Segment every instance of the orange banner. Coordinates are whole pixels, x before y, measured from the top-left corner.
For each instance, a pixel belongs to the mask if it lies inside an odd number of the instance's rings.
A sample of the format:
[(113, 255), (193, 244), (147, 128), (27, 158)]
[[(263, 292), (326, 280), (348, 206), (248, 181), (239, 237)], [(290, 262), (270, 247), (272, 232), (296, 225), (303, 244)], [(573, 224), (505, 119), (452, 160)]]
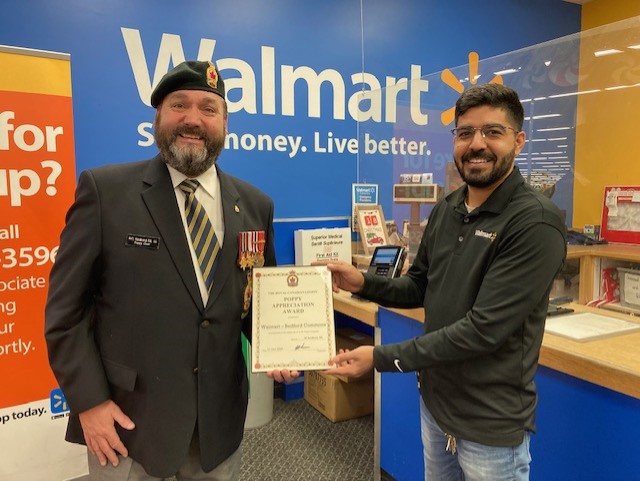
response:
[[(0, 375), (3, 387), (0, 391), (0, 409), (49, 398), (57, 384), (48, 366), (46, 348), (43, 336), (44, 310), (50, 268), (54, 262), (65, 213), (72, 201), (75, 183), (75, 168), (70, 68), (69, 58), (52, 58), (41, 52), (14, 53), (3, 49), (0, 53)], [(8, 421), (20, 420), (20, 411)]]
[(44, 336), (44, 310), (48, 286), (48, 276), (55, 259), (65, 214), (73, 199), (75, 184), (75, 168), (70, 66), (69, 55), (0, 46), (0, 382), (0, 443), (3, 447), (3, 459), (0, 465), (0, 480), (28, 479), (32, 480), (71, 479), (87, 472), (86, 449), (63, 441), (69, 409), (49, 367)]

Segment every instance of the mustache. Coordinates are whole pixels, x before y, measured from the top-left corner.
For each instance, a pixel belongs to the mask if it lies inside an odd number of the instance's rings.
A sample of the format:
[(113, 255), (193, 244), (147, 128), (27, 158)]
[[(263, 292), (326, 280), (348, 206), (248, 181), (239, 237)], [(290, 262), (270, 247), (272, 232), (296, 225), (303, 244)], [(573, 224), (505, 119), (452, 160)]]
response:
[(472, 159), (481, 159), (493, 162), (497, 161), (497, 156), (488, 151), (482, 150), (484, 151), (473, 151), (467, 152), (463, 155), (461, 159), (463, 163), (468, 162)]
[(207, 132), (200, 128), (196, 126), (180, 126), (175, 128), (172, 135), (174, 141), (179, 135), (185, 134), (191, 136), (196, 136), (206, 140), (208, 140)]

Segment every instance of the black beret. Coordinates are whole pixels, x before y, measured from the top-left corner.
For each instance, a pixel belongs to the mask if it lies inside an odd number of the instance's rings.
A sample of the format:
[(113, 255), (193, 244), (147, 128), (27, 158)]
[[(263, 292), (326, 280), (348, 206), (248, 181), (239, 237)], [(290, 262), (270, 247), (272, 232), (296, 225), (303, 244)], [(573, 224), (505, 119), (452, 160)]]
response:
[(225, 98), (225, 89), (224, 82), (220, 76), (216, 67), (212, 62), (206, 61), (185, 61), (176, 66), (164, 75), (154, 90), (151, 95), (151, 103), (152, 107), (157, 108), (167, 94), (178, 90), (200, 90), (212, 92)]

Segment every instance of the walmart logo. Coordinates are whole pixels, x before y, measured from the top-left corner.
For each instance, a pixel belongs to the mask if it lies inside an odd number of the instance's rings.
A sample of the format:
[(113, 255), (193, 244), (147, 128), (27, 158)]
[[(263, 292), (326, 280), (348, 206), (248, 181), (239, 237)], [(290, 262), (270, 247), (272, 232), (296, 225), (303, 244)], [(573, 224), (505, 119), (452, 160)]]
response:
[(65, 398), (61, 390), (59, 388), (51, 391), (50, 396), (50, 409), (52, 414), (56, 414), (63, 413), (69, 411), (69, 407), (68, 406)]
[(475, 234), (475, 236), (486, 238), (490, 240), (492, 243), (496, 238), (498, 233), (494, 232), (487, 232), (483, 230), (479, 229), (476, 229)]
[[(450, 69), (444, 69), (441, 74), (441, 78), (444, 83), (460, 94), (464, 91), (464, 87), (462, 83), (454, 74)], [(479, 55), (475, 52), (470, 52), (468, 56), (469, 62), (469, 73), (468, 77), (470, 85), (475, 85), (477, 80), (481, 76), (478, 74), (479, 60)], [(443, 125), (449, 125), (454, 121), (455, 115), (455, 106), (454, 106), (441, 113), (441, 121)], [(501, 75), (496, 75), (487, 83), (494, 83), (503, 84), (503, 80)]]

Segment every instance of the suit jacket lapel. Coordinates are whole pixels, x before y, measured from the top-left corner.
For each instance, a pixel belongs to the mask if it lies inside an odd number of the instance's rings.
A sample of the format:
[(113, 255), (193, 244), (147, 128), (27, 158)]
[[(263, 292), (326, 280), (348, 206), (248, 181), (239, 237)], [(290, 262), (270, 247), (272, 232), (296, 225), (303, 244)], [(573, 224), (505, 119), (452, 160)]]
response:
[(168, 251), (188, 291), (196, 304), (202, 307), (202, 301), (195, 274), (187, 238), (183, 227), (182, 220), (176, 201), (174, 190), (169, 173), (163, 161), (158, 156), (150, 161), (143, 179), (144, 185), (141, 195), (160, 233)]
[(225, 230), (223, 246), (219, 254), (219, 258), (216, 262), (216, 270), (214, 276), (213, 284), (208, 301), (208, 305), (214, 302), (219, 295), (230, 274), (237, 268), (238, 256), (238, 235), (243, 224), (244, 215), (240, 207), (240, 196), (232, 180), (217, 166), (217, 173), (219, 179)]

